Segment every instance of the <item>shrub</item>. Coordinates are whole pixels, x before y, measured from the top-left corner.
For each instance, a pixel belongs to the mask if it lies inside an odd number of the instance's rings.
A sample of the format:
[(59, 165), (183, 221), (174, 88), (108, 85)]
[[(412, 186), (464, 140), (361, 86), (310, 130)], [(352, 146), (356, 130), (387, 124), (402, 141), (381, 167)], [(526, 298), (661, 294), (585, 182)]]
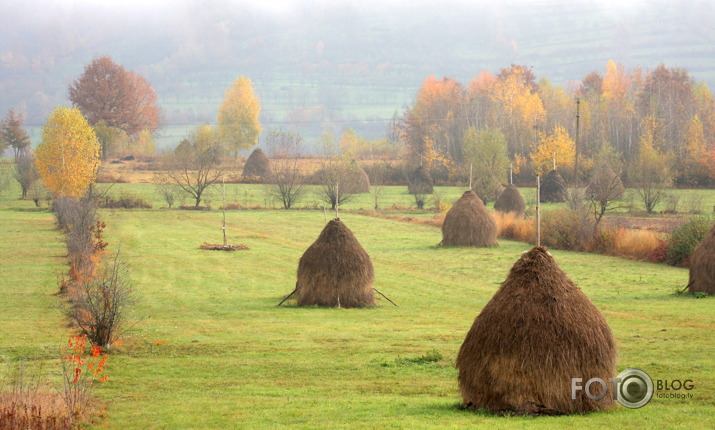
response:
[(106, 195), (98, 201), (101, 208), (110, 208), (114, 209), (119, 208), (129, 209), (140, 208), (144, 208), (149, 209), (153, 206), (141, 195), (128, 191), (122, 191), (117, 195)]
[(656, 250), (662, 241), (658, 237), (657, 233), (645, 230), (636, 230), (624, 228), (620, 228), (616, 231), (613, 251), (615, 255), (628, 257), (640, 260), (650, 260)]
[(573, 210), (565, 208), (546, 212), (542, 215), (541, 235), (541, 241), (542, 245), (560, 249), (582, 251), (586, 249), (589, 245), (593, 236), (594, 228), (594, 220), (584, 211)]
[(703, 239), (713, 226), (713, 218), (709, 216), (696, 216), (675, 229), (670, 238), (667, 245), (667, 254), (666, 261), (671, 264), (676, 265), (687, 265), (687, 262), (694, 250)]
[(70, 308), (66, 312), (70, 319), (92, 343), (109, 348), (112, 343), (121, 335), (122, 331), (128, 329), (125, 325), (128, 321), (127, 309), (137, 301), (129, 277), (129, 268), (120, 258), (118, 250), (110, 261), (106, 261), (100, 273), (92, 279), (78, 283), (76, 290), (69, 299)]
[(497, 234), (499, 238), (503, 238), (531, 243), (535, 242), (536, 234), (536, 228), (534, 220), (526, 218), (522, 215), (514, 212), (497, 212), (492, 213), (497, 225)]
[[(91, 276), (94, 266), (91, 256), (95, 252), (97, 243), (95, 241), (97, 234), (101, 235), (100, 224), (97, 224), (96, 215), (96, 208), (91, 198), (87, 197), (80, 199), (76, 199), (69, 197), (58, 197), (53, 202), (53, 209), (59, 227), (64, 230), (72, 279), (77, 280)], [(101, 248), (107, 245), (105, 243)]]
[(101, 346), (93, 345), (87, 346), (87, 335), (70, 337), (67, 344), (62, 348), (60, 361), (56, 364), (60, 366), (63, 388), (60, 393), (72, 417), (76, 419), (81, 418), (89, 406), (95, 381), (102, 382), (107, 381), (107, 376), (103, 374), (108, 354), (102, 354)]

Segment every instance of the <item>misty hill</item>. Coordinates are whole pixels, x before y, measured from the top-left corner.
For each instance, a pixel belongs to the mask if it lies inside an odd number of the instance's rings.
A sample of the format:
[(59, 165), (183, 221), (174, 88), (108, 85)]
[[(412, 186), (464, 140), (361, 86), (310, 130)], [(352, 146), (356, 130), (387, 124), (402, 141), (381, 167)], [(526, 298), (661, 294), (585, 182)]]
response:
[(687, 69), (696, 80), (715, 86), (715, 26), (715, 5), (708, 1), (570, 1), (446, 2), (356, 1), (273, 2), (261, 7), (255, 2), (236, 1), (82, 2), (3, 2), (0, 6), (0, 114), (13, 107), (27, 114), (27, 124), (34, 132), (56, 104), (67, 104), (67, 86), (95, 56), (109, 55), (118, 63), (145, 76), (155, 88), (164, 114), (161, 143), (174, 144), (197, 122), (215, 122), (216, 110), (228, 85), (240, 74), (251, 78), (262, 103), (263, 129), (280, 128), (299, 131), (312, 140), (325, 128), (338, 133), (349, 126), (371, 139), (384, 135), (387, 120), (410, 104), (425, 77), (431, 74), (453, 77), (465, 84), (482, 69), (496, 71), (513, 63), (532, 66), (536, 75), (568, 87), (592, 71), (603, 71), (609, 58), (632, 67), (652, 68), (660, 64)]

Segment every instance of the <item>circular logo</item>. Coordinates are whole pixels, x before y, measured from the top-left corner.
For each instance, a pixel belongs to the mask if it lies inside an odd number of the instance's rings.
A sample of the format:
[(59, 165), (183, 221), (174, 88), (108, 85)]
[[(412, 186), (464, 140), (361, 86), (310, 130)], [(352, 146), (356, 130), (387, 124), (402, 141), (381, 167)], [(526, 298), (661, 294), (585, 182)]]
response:
[(616, 396), (617, 401), (622, 405), (628, 408), (635, 409), (640, 408), (647, 404), (651, 399), (653, 395), (654, 389), (653, 381), (647, 373), (639, 369), (629, 368), (621, 372), (617, 377), (620, 381), (618, 385)]

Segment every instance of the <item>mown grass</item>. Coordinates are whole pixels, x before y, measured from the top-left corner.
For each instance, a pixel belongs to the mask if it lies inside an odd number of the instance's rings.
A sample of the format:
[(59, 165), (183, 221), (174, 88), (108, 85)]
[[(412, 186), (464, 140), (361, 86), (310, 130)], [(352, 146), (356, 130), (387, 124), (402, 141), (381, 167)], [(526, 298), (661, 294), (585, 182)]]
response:
[[(274, 306), (294, 288), (297, 259), (323, 228), (323, 211), (230, 211), (227, 216), (229, 242), (247, 244), (251, 250), (228, 253), (198, 250), (200, 243), (221, 241), (219, 212), (155, 210), (104, 210), (99, 214), (107, 223), (106, 238), (112, 251), (120, 248), (132, 268), (134, 283), (142, 298), (135, 311), (142, 319), (110, 358), (107, 370), (111, 380), (95, 391), (108, 411), (101, 428), (406, 428), (562, 428), (581, 427), (636, 428), (709, 428), (715, 411), (715, 378), (712, 300), (673, 295), (674, 288), (687, 282), (687, 270), (590, 254), (553, 251), (557, 261), (604, 313), (620, 346), (619, 368), (640, 367), (659, 379), (692, 379), (695, 383), (693, 400), (654, 399), (639, 411), (622, 408), (585, 416), (559, 417), (500, 417), (460, 410), (454, 360), (469, 326), (528, 245), (500, 240), (500, 247), (491, 249), (438, 248), (439, 229), (346, 213), (340, 215), (375, 261), (376, 287), (400, 305), (396, 308), (381, 298), (376, 308), (358, 310), (285, 307)], [(0, 287), (0, 354), (15, 358), (62, 343), (69, 332), (55, 306), (54, 271), (62, 267), (64, 252), (48, 212), (25, 212), (26, 202), (5, 201), (0, 204), (2, 273), (13, 276)], [(33, 250), (14, 258), (23, 247)]]

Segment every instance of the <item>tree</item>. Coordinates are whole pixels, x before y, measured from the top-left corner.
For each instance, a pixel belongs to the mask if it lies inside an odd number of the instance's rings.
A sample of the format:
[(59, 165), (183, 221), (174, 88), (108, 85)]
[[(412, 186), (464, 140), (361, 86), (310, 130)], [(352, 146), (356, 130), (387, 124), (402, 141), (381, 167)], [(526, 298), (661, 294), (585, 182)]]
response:
[(94, 183), (99, 165), (100, 145), (94, 132), (78, 108), (57, 107), (51, 114), (42, 130), (42, 139), (35, 153), (36, 166), (47, 189), (57, 195), (78, 198), (84, 195), (92, 183)]
[(464, 146), (465, 160), (472, 165), (473, 178), (472, 187), (479, 196), (486, 202), (495, 200), (502, 183), (506, 182), (510, 164), (508, 156), (506, 139), (503, 133), (496, 129), (486, 129), (478, 130), (472, 127), (465, 132)]
[(605, 214), (609, 211), (619, 207), (615, 202), (623, 197), (624, 187), (620, 177), (621, 169), (621, 164), (618, 158), (610, 144), (604, 143), (596, 158), (592, 176), (586, 189), (586, 197), (592, 210), (595, 223), (593, 232), (597, 232), (601, 221)]
[(258, 97), (254, 93), (253, 84), (250, 79), (240, 76), (226, 91), (224, 100), (218, 111), (218, 133), (222, 141), (228, 145), (228, 149), (233, 152), (234, 157), (238, 157), (239, 151), (247, 149), (257, 144), (262, 128), (259, 118), (261, 107)]
[(125, 131), (120, 128), (108, 125), (104, 120), (99, 120), (94, 126), (94, 130), (101, 145), (101, 153), (102, 159), (107, 159), (111, 153), (111, 155), (116, 155), (118, 149), (127, 144), (129, 137)]
[(298, 134), (280, 131), (270, 131), (266, 139), (266, 143), (274, 152), (282, 155), (281, 158), (271, 160), (271, 175), (269, 189), (272, 196), (280, 200), (285, 209), (290, 209), (302, 196), (304, 192), (304, 185), (303, 176), (299, 164), (300, 150), (304, 139)]
[(78, 107), (86, 117), (90, 124), (94, 125), (103, 120), (107, 126), (123, 129), (129, 136), (136, 136), (140, 131), (145, 130), (155, 131), (158, 127), (159, 117), (159, 109), (157, 105), (157, 97), (149, 82), (141, 76), (131, 71), (126, 71), (123, 66), (117, 65), (108, 55), (95, 59), (85, 67), (83, 74), (69, 86), (69, 97), (74, 106)]
[(23, 199), (27, 197), (29, 191), (33, 185), (39, 178), (40, 176), (35, 164), (34, 155), (29, 151), (22, 151), (17, 153), (15, 159), (15, 166), (14, 177), (21, 187), (21, 196)]
[(707, 144), (703, 124), (698, 115), (694, 115), (687, 123), (683, 137), (684, 141), (684, 159), (682, 163), (678, 163), (681, 171), (679, 173), (679, 182), (691, 185), (706, 185), (709, 180), (709, 174), (707, 162)]
[(194, 199), (195, 207), (199, 207), (205, 192), (223, 176), (226, 170), (222, 162), (223, 149), (216, 137), (215, 131), (208, 125), (203, 125), (194, 130), (188, 139), (183, 140), (176, 148), (173, 153), (168, 153), (164, 158), (167, 182), (173, 182), (182, 190)]
[(575, 155), (575, 144), (564, 127), (560, 126), (556, 126), (551, 134), (540, 133), (540, 138), (538, 143), (532, 147), (532, 151), (530, 156), (534, 169), (537, 174), (545, 174), (554, 168), (554, 161), (558, 167), (564, 167), (569, 168), (573, 167)]
[(26, 132), (21, 128), (24, 120), (22, 116), (18, 114), (11, 108), (0, 123), (0, 156), (4, 151), (5, 147), (9, 146), (13, 148), (15, 158), (17, 158), (20, 153), (28, 149), (30, 145), (30, 139)]
[(642, 136), (638, 157), (629, 170), (629, 177), (630, 181), (635, 187), (638, 193), (641, 198), (648, 213), (652, 213), (660, 200), (666, 195), (667, 189), (670, 185), (672, 180), (668, 159), (663, 153), (653, 146), (647, 134)]

